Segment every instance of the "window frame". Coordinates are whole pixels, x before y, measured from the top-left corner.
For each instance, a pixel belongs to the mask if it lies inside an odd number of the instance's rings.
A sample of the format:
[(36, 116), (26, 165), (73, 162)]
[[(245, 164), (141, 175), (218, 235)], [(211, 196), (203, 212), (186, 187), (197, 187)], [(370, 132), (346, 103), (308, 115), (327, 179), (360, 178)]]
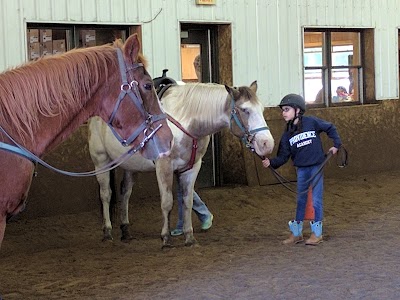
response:
[[(372, 30), (356, 28), (329, 28), (303, 27), (303, 47), (302, 51), (303, 77), (303, 91), (306, 92), (306, 71), (319, 70), (321, 71), (321, 77), (323, 85), (322, 103), (317, 103), (307, 102), (307, 107), (325, 107), (348, 106), (358, 105), (375, 102), (376, 100), (366, 97), (367, 93), (366, 88), (366, 69), (373, 70), (374, 65), (373, 61), (366, 67), (367, 61), (366, 57), (370, 58), (374, 56), (366, 53), (366, 42), (373, 45), (373, 34), (366, 34)], [(358, 50), (360, 57), (359, 64), (354, 64), (350, 63), (346, 65), (342, 65), (332, 66), (332, 33), (341, 32), (358, 33), (359, 37), (359, 50)], [(355, 70), (357, 71), (358, 99), (355, 101), (332, 103), (332, 71), (346, 69), (346, 71)], [(322, 54), (321, 62), (322, 60), (321, 66), (306, 66), (305, 61), (305, 57), (306, 53), (305, 49), (305, 34), (309, 32), (314, 32), (323, 33), (321, 50)], [(368, 94), (371, 95), (371, 89), (374, 96), (375, 94), (375, 88), (369, 88)], [(369, 39), (364, 38), (366, 35)], [(370, 76), (374, 80), (374, 76)]]
[[(112, 39), (96, 41), (94, 45), (100, 45), (104, 43), (112, 43), (115, 38), (120, 38), (124, 41), (130, 35), (137, 32), (141, 41), (141, 25), (129, 25), (107, 24), (80, 24), (58, 23), (42, 23), (28, 22), (26, 24), (27, 32), (32, 29), (42, 30), (46, 30), (48, 29), (55, 32), (65, 31), (65, 52), (75, 48), (87, 47), (93, 45), (84, 45), (82, 38), (83, 31), (107, 32), (106, 31), (110, 30), (110, 35), (112, 35), (112, 31), (121, 34)], [(34, 60), (29, 55), (31, 44), (28, 39), (27, 46), (27, 60)], [(39, 36), (38, 42), (33, 44), (39, 44), (42, 48), (42, 42)], [(52, 36), (50, 40), (51, 41), (55, 40)], [(38, 58), (42, 56), (40, 52), (40, 54)]]

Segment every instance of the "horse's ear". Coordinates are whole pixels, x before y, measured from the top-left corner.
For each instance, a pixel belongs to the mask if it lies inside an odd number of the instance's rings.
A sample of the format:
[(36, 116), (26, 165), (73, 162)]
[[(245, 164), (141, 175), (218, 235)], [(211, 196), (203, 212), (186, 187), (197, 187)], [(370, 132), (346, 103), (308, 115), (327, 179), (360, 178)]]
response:
[(250, 86), (250, 89), (255, 93), (256, 93), (258, 88), (257, 81), (258, 80), (254, 81)]
[(240, 96), (240, 92), (238, 90), (231, 87), (227, 85), (225, 85), (225, 89), (227, 90), (228, 94), (232, 96), (234, 99), (238, 99)]
[(136, 34), (131, 35), (126, 41), (124, 45), (124, 58), (128, 61), (136, 62), (138, 60), (138, 56), (140, 51), (141, 46), (138, 37), (139, 36), (135, 33)]

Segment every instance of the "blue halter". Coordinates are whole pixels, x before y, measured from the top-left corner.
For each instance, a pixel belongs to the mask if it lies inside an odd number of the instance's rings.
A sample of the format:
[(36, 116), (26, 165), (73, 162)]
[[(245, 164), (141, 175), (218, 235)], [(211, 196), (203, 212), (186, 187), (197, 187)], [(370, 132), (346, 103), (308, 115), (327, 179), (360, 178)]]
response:
[(233, 120), (243, 134), (239, 137), (247, 148), (254, 152), (254, 148), (252, 144), (256, 133), (260, 131), (266, 130), (270, 130), (268, 126), (261, 127), (254, 129), (250, 130), (250, 131), (246, 129), (240, 117), (240, 113), (235, 105), (235, 101), (232, 95), (231, 106), (230, 129), (233, 133), (232, 128), (232, 120)]

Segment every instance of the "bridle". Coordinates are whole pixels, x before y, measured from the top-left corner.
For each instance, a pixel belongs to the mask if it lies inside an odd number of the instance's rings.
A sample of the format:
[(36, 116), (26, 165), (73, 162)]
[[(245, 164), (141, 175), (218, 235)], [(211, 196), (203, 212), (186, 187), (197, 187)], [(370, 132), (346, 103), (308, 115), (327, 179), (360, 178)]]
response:
[[(240, 114), (240, 108), (236, 107), (234, 99), (232, 94), (231, 107), (230, 128), (230, 129), (233, 134), (240, 138), (243, 143), (245, 146), (247, 148), (256, 154), (253, 144), (254, 139), (257, 132), (266, 130), (270, 130), (268, 126), (265, 126), (250, 130), (246, 129)], [(243, 135), (238, 135), (234, 134), (232, 127), (233, 122), (237, 125), (240, 130), (242, 134)]]
[[(107, 123), (114, 135), (123, 146), (128, 146), (138, 137), (141, 132), (143, 132), (146, 139), (146, 135), (149, 130), (150, 133), (155, 132), (161, 128), (162, 124), (161, 124), (154, 129), (152, 127), (153, 123), (166, 118), (166, 114), (154, 115), (149, 114), (145, 109), (143, 105), (143, 101), (138, 88), (138, 82), (133, 78), (129, 84), (126, 76), (131, 71), (143, 66), (143, 63), (135, 63), (127, 66), (123, 58), (122, 52), (120, 48), (117, 48), (118, 59), (122, 81), (121, 87), (121, 91), (118, 97), (112, 113), (108, 122)], [(130, 100), (134, 103), (143, 116), (145, 116), (145, 120), (127, 139), (123, 139), (116, 131), (113, 127), (112, 123), (119, 108), (122, 102), (126, 96), (129, 96)]]
[[(135, 63), (128, 66), (123, 59), (122, 50), (116, 47), (121, 77), (122, 78), (121, 91), (118, 97), (112, 113), (108, 122), (107, 123), (114, 135), (123, 146), (128, 147), (143, 131), (144, 135), (144, 139), (140, 142), (138, 146), (131, 148), (119, 157), (97, 170), (85, 172), (70, 172), (58, 169), (45, 162), (26, 148), (15, 141), (4, 129), (0, 124), (0, 131), (15, 145), (11, 145), (0, 141), (0, 150), (4, 150), (21, 156), (31, 161), (35, 164), (38, 163), (52, 170), (65, 175), (81, 177), (93, 176), (107, 172), (119, 166), (120, 165), (131, 156), (142, 149), (153, 136), (162, 126), (160, 123), (156, 128), (152, 127), (153, 123), (166, 118), (166, 114), (154, 115), (149, 114), (145, 109), (143, 105), (143, 101), (138, 88), (138, 81), (133, 79), (128, 84), (127, 75), (131, 71), (143, 66), (143, 63)], [(143, 116), (145, 116), (145, 120), (127, 139), (123, 139), (116, 131), (113, 127), (112, 123), (121, 104), (127, 95), (131, 98), (130, 99), (136, 106)]]

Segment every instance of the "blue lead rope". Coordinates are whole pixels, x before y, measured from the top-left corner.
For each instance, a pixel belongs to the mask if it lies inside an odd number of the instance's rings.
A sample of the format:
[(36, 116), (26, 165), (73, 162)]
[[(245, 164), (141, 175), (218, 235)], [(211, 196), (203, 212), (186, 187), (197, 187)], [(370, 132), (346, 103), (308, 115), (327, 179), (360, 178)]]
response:
[(101, 168), (97, 170), (90, 171), (77, 173), (78, 172), (71, 172), (58, 169), (54, 167), (47, 163), (31, 152), (24, 147), (20, 145), (0, 126), (0, 130), (15, 144), (15, 146), (0, 142), (0, 150), (3, 150), (19, 155), (28, 159), (34, 163), (38, 163), (49, 169), (64, 175), (72, 176), (77, 177), (86, 177), (93, 176), (107, 172), (119, 166), (124, 162), (130, 157), (144, 147), (145, 145), (162, 126), (160, 123), (148, 136), (146, 136), (143, 140), (137, 147), (131, 148), (123, 154), (118, 158), (105, 165)]

